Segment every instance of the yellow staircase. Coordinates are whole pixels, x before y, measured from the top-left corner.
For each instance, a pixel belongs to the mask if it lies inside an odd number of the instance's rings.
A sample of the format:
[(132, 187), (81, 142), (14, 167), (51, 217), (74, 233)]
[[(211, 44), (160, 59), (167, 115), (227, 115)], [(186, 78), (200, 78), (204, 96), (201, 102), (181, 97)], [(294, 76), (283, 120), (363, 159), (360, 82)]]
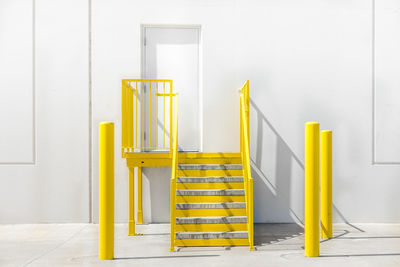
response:
[(138, 193), (137, 214), (138, 222), (143, 223), (141, 179), (142, 167), (151, 167), (172, 166), (172, 171), (170, 185), (171, 252), (178, 246), (248, 246), (253, 251), (253, 180), (251, 176), (249, 145), (249, 85), (248, 80), (240, 90), (240, 153), (206, 153), (178, 152), (178, 94), (174, 93), (172, 80), (144, 79), (123, 79), (122, 84), (122, 132), (121, 157), (126, 158), (126, 162), (129, 172), (129, 235), (136, 235), (134, 216), (134, 169), (137, 168)]
[(249, 246), (253, 251), (253, 181), (251, 177), (249, 152), (248, 95), (248, 81), (241, 90), (240, 111), (240, 121), (241, 135), (240, 141), (241, 153), (192, 153), (190, 157), (186, 153), (178, 153), (178, 105), (176, 104), (175, 113), (172, 153), (171, 204), (171, 251), (174, 251), (175, 246)]

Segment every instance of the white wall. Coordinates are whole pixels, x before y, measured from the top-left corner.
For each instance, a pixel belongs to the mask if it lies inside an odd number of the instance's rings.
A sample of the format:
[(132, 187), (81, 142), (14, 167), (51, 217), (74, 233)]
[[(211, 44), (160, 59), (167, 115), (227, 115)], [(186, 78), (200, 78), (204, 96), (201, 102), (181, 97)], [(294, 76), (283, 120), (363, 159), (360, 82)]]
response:
[[(375, 0), (375, 14), (371, 1), (272, 0), (166, 1), (92, 0), (91, 7), (92, 65), (93, 141), (93, 219), (97, 222), (98, 178), (98, 122), (105, 120), (116, 121), (116, 220), (122, 222), (127, 222), (128, 208), (127, 169), (123, 160), (119, 158), (120, 134), (120, 79), (125, 78), (136, 78), (140, 76), (140, 24), (194, 24), (202, 26), (203, 94), (203, 129), (204, 151), (238, 151), (239, 125), (238, 89), (246, 79), (250, 79), (251, 101), (251, 150), (255, 183), (255, 222), (291, 222), (303, 219), (303, 128), (306, 121), (321, 121), (321, 129), (332, 129), (334, 133), (334, 188), (333, 198), (335, 219), (353, 222), (400, 222), (400, 212), (393, 203), (399, 202), (400, 168), (397, 163), (400, 156), (396, 132), (400, 131), (400, 122), (397, 115), (399, 92), (395, 90), (398, 79), (392, 72), (397, 66), (391, 59), (400, 56), (396, 45), (385, 46), (399, 26), (396, 2), (385, 0)], [(33, 166), (1, 166), (1, 203), (17, 203), (13, 206), (1, 204), (1, 221), (85, 221), (89, 215), (87, 150), (88, 86), (88, 2), (37, 0), (37, 56), (36, 84), (37, 96), (37, 146), (38, 163)], [(160, 170), (145, 170), (144, 193), (145, 220), (157, 222), (168, 220), (168, 167)], [(53, 58), (60, 50), (67, 51), (60, 42), (51, 42), (53, 35), (77, 41), (68, 45), (77, 49), (68, 51), (68, 57)], [(67, 6), (67, 10), (51, 20), (45, 15), (59, 5)], [(62, 25), (68, 20), (68, 24), (50, 35), (54, 19)], [(15, 209), (30, 206), (30, 216), (23, 213), (15, 216)], [(78, 102), (75, 111), (69, 111), (72, 101), (70, 93)], [(49, 152), (61, 146), (66, 153), (57, 152), (58, 158)], [(63, 75), (74, 77), (54, 86)], [(59, 200), (57, 211), (52, 210), (54, 199)], [(39, 194), (34, 188), (46, 189)], [(377, 27), (373, 32), (373, 16)], [(74, 125), (78, 128), (74, 132), (69, 128)], [(54, 139), (57, 133), (63, 142)], [(72, 57), (78, 61), (67, 64)], [(22, 189), (16, 185), (30, 185)]]
[[(251, 101), (251, 149), (255, 182), (255, 221), (260, 222), (289, 222), (303, 219), (303, 129), (305, 121), (316, 120), (321, 122), (321, 129), (331, 128), (334, 132), (334, 211), (336, 219), (357, 222), (400, 222), (400, 211), (393, 208), (392, 204), (400, 200), (396, 189), (400, 184), (400, 169), (398, 165), (382, 165), (372, 164), (373, 155), (372, 116), (373, 112), (372, 67), (372, 29), (373, 7), (371, 1), (321, 1), (317, 0), (297, 1), (149, 1), (136, 3), (120, 0), (110, 4), (106, 1), (93, 1), (93, 75), (95, 96), (94, 101), (94, 127), (101, 119), (111, 119), (119, 122), (119, 79), (129, 77), (140, 77), (140, 24), (200, 24), (202, 28), (204, 115), (204, 151), (238, 151), (239, 122), (237, 89), (246, 79), (250, 79)], [(145, 218), (157, 221), (168, 221), (168, 213), (146, 214), (146, 210), (154, 212), (154, 204), (166, 207), (164, 196), (169, 193), (164, 182), (159, 189), (154, 182), (161, 178), (168, 179), (169, 171), (164, 170), (151, 177), (146, 177), (144, 186), (145, 200)], [(117, 218), (121, 221), (127, 221), (127, 170), (119, 159), (117, 183)], [(376, 19), (381, 24), (381, 11), (387, 8), (388, 0), (378, 0)], [(377, 151), (388, 151), (387, 156), (395, 150), (390, 146), (377, 143)], [(387, 119), (391, 120), (396, 129), (400, 129), (400, 123), (394, 114), (387, 113)], [(377, 87), (376, 92), (381, 93), (385, 88)], [(385, 31), (381, 26), (376, 33)], [(392, 107), (396, 104), (393, 96)]]

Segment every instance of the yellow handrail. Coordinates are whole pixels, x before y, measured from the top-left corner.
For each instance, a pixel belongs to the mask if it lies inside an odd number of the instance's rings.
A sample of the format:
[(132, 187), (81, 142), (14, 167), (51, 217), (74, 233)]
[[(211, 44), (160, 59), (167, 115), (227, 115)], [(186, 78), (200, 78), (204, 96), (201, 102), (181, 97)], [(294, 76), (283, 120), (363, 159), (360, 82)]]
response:
[(254, 250), (254, 239), (253, 210), (253, 179), (251, 176), (250, 158), (249, 135), (249, 81), (247, 80), (241, 90), (240, 99), (240, 150), (242, 159), (244, 179), (246, 206), (248, 230), (248, 236), (249, 240), (250, 250)]
[[(121, 146), (122, 157), (125, 157), (125, 153), (135, 152), (135, 149), (144, 150), (150, 149), (152, 150), (159, 149), (172, 151), (173, 109), (173, 101), (172, 99), (175, 95), (173, 91), (172, 80), (160, 79), (123, 79), (121, 87), (122, 103), (121, 107), (122, 123), (122, 148)], [(166, 145), (165, 140), (166, 136), (169, 136), (170, 143)], [(166, 104), (166, 97), (170, 97), (169, 108)], [(169, 115), (169, 122), (166, 122), (166, 114)], [(162, 101), (162, 108), (159, 107), (159, 100)], [(168, 125), (165, 123), (169, 123), (169, 133), (168, 130)], [(163, 117), (163, 121), (158, 119)]]
[(170, 251), (174, 251), (175, 239), (175, 232), (176, 218), (175, 214), (176, 202), (176, 184), (178, 169), (178, 159), (179, 155), (178, 150), (178, 95), (176, 95), (175, 102), (175, 106), (173, 135), (172, 156), (172, 171), (170, 189), (170, 223), (171, 229), (170, 233), (171, 237), (171, 244)]

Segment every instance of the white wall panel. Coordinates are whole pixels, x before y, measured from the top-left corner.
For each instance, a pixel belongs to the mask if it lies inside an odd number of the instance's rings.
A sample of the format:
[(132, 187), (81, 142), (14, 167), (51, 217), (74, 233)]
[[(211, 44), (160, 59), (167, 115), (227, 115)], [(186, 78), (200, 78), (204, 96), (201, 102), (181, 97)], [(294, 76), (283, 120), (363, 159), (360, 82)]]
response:
[(375, 94), (375, 122), (374, 126), (375, 134), (375, 154), (374, 160), (379, 163), (400, 163), (400, 103), (399, 99), (400, 85), (400, 9), (400, 2), (393, 0), (375, 0), (375, 27), (374, 54), (375, 64), (374, 68)]
[(34, 88), (34, 83), (33, 76), (34, 72), (33, 19), (33, 0), (2, 0), (0, 3), (0, 123), (1, 127), (0, 134), (0, 164), (4, 164), (11, 163), (16, 164), (33, 163), (35, 159)]
[[(89, 222), (89, 148), (88, 119), (89, 113), (88, 80), (88, 2), (77, 0), (36, 0), (34, 9), (35, 19), (35, 69), (37, 156), (36, 163), (31, 165), (0, 165), (0, 223), (73, 222)], [(24, 2), (24, 6), (30, 7), (30, 11), (22, 12), (17, 9), (7, 9), (7, 16), (18, 18), (24, 25), (28, 24), (23, 17), (26, 15), (32, 18), (32, 1), (28, 3)], [(23, 75), (32, 69), (31, 55), (27, 54), (27, 61), (22, 60), (17, 68), (9, 67), (15, 76)], [(12, 135), (1, 141), (18, 142), (18, 135)], [(0, 36), (2, 36), (4, 24), (0, 24)], [(31, 75), (29, 79), (29, 91), (32, 87)], [(25, 122), (31, 122), (30, 113)], [(31, 34), (25, 37), (32, 41)], [(12, 105), (17, 102), (9, 98)], [(16, 20), (13, 25), (20, 27)], [(27, 52), (32, 53), (32, 45)], [(33, 26), (30, 21), (29, 29)], [(26, 85), (22, 83), (24, 91)], [(10, 25), (7, 21), (6, 28)], [(17, 130), (26, 131), (22, 128)]]

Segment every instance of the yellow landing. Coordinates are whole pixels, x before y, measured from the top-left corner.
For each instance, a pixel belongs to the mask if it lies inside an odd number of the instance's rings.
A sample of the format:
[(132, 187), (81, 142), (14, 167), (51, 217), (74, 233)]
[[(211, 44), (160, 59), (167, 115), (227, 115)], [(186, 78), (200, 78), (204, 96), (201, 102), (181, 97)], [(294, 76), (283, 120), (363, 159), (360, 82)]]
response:
[[(186, 152), (179, 152), (179, 164), (185, 164), (189, 163), (194, 164), (241, 164), (241, 157), (240, 153), (208, 153)], [(167, 152), (122, 152), (122, 158), (126, 158), (128, 167), (164, 167), (162, 166), (170, 167), (172, 163), (171, 153)]]

